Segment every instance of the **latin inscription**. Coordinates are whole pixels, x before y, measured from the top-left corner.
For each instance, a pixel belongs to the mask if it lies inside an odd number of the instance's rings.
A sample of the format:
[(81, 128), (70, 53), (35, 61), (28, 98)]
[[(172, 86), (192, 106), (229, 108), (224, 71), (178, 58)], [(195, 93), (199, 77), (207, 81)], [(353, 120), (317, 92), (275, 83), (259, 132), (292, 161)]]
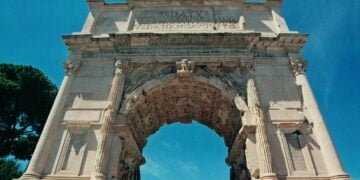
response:
[(230, 12), (208, 9), (188, 9), (184, 10), (171, 10), (149, 11), (139, 12), (135, 17), (134, 21), (133, 30), (137, 31), (146, 30), (161, 30), (165, 31), (178, 30), (217, 30), (242, 30), (241, 23), (238, 22), (242, 20), (241, 19), (237, 12)]

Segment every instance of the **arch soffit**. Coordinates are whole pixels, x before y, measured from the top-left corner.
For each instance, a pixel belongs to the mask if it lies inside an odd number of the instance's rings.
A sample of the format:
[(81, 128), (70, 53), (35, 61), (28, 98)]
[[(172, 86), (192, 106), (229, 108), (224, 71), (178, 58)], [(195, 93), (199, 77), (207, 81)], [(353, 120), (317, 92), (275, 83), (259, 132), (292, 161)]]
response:
[[(153, 79), (145, 83), (131, 92), (125, 95), (123, 102), (122, 102), (118, 113), (123, 115), (127, 115), (133, 106), (139, 99), (144, 98), (145, 98), (144, 94), (154, 88), (164, 85), (173, 81), (179, 80), (177, 74), (173, 73), (175, 74), (169, 74), (164, 76), (160, 78)], [(231, 89), (224, 83), (219, 79), (214, 77), (209, 78), (204, 76), (198, 75), (192, 77), (190, 81), (193, 81), (206, 84), (216, 89), (220, 90), (221, 94), (228, 99), (230, 103), (234, 103), (234, 99), (239, 97), (238, 93)], [(244, 101), (243, 97), (242, 100)]]
[[(119, 111), (120, 118), (125, 117), (125, 122), (129, 125), (133, 132), (134, 137), (141, 148), (146, 144), (147, 137), (156, 132), (163, 124), (167, 124), (177, 122), (190, 123), (193, 119), (206, 126), (214, 130), (219, 136), (224, 137), (225, 143), (230, 148), (237, 133), (240, 129), (242, 125), (241, 118), (241, 114), (234, 101), (236, 97), (239, 98), (238, 94), (219, 79), (212, 77), (208, 78), (200, 75), (192, 77), (188, 79), (179, 79), (176, 74), (169, 74), (159, 78), (150, 80), (126, 95)], [(196, 105), (202, 115), (198, 115), (198, 111), (194, 110), (190, 110), (189, 114), (195, 114), (198, 116), (192, 117), (186, 117), (185, 122), (184, 119), (172, 118), (173, 120), (161, 118), (150, 118), (151, 119), (155, 119), (155, 121), (149, 121), (149, 117), (154, 114), (150, 112), (138, 114), (136, 119), (134, 119), (133, 113), (135, 112), (144, 110), (142, 102), (144, 102), (148, 96), (147, 92), (151, 92), (154, 89), (158, 89), (174, 82), (179, 83), (188, 82), (193, 82), (207, 86), (211, 90), (216, 91), (222, 103), (217, 102), (213, 99), (209, 98), (205, 101), (196, 102), (190, 105)], [(210, 106), (216, 107), (214, 109), (208, 108)], [(166, 111), (170, 114), (174, 112)], [(188, 99), (184, 98), (186, 102)], [(178, 109), (176, 106), (175, 111)], [(161, 94), (155, 94), (160, 96)]]

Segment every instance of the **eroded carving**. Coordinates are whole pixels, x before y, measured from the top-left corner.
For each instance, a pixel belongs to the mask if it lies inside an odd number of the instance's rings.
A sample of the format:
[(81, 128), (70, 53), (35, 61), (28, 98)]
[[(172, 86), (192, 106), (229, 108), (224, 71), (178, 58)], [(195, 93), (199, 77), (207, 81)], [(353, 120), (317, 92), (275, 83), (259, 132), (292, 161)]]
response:
[(244, 96), (246, 91), (245, 85), (245, 81), (246, 75), (242, 70), (242, 67), (238, 66), (225, 66), (221, 65), (219, 66), (211, 67), (207, 66), (203, 66), (198, 68), (196, 75), (200, 75), (211, 79), (215, 79), (214, 78), (222, 82), (227, 85), (227, 87), (225, 87), (236, 94), (239, 94), (240, 96)]
[(192, 61), (187, 60), (189, 59), (183, 59), (183, 60), (176, 62), (177, 70), (177, 74), (180, 78), (191, 77), (194, 71), (195, 65), (194, 67), (194, 62)]
[(301, 59), (295, 58), (297, 59), (291, 59), (290, 61), (290, 65), (292, 70), (295, 75), (300, 74), (301, 74), (305, 73), (307, 65), (307, 62)]
[(123, 70), (124, 66), (121, 60), (117, 60), (115, 63), (116, 71), (115, 69), (115, 74), (123, 74)]
[(127, 74), (125, 92), (124, 90), (125, 95), (130, 93), (140, 86), (149, 81), (153, 79), (156, 79), (176, 72), (176, 67), (174, 66), (170, 66), (164, 65), (162, 66), (154, 64), (147, 64), (146, 66), (140, 67), (129, 67), (129, 70)]
[(236, 106), (241, 112), (245, 112), (249, 111), (248, 107), (245, 101), (244, 102), (244, 97), (237, 96), (234, 98), (234, 102)]
[(133, 157), (129, 154), (127, 149), (123, 146), (119, 159), (118, 169), (117, 178), (121, 180), (140, 180), (140, 165), (145, 163)]
[(64, 65), (65, 73), (68, 75), (74, 75), (78, 73), (81, 67), (82, 63), (81, 61), (66, 61), (65, 63), (64, 61)]

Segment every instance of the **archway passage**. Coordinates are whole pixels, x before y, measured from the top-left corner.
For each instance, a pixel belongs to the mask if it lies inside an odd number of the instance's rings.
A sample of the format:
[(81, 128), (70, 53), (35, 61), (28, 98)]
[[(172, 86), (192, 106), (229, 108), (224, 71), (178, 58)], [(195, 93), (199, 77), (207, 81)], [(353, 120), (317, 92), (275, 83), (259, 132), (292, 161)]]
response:
[(162, 179), (181, 180), (186, 179), (190, 180), (199, 179), (217, 180), (230, 178), (229, 169), (224, 160), (227, 155), (227, 149), (222, 138), (217, 135), (214, 131), (194, 121), (190, 124), (175, 123), (161, 127), (159, 131), (148, 138), (148, 142), (143, 151), (143, 155), (147, 162), (141, 166), (141, 180), (155, 180)]
[[(127, 122), (133, 133), (135, 140), (141, 150), (145, 146), (147, 137), (156, 132), (162, 125), (176, 122), (189, 123), (194, 119), (212, 129), (220, 136), (224, 138), (225, 143), (227, 147), (231, 147), (236, 135), (241, 127), (241, 114), (234, 104), (233, 96), (218, 82), (214, 85), (209, 82), (200, 81), (193, 78), (187, 79), (174, 79), (160, 84), (154, 85), (150, 88), (142, 89), (141, 94), (137, 96), (136, 100), (132, 101), (130, 107), (127, 117)], [(149, 82), (150, 85), (154, 82)], [(144, 86), (149, 86), (145, 84)]]

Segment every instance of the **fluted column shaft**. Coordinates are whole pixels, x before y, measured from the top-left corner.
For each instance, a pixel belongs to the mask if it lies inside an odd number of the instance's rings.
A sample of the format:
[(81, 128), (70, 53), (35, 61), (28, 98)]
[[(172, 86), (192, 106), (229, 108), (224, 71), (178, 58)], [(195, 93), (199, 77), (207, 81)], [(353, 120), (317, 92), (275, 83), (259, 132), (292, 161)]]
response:
[(257, 125), (256, 134), (256, 141), (257, 152), (259, 160), (260, 172), (260, 177), (263, 179), (276, 179), (276, 175), (273, 170), (272, 163), (272, 159), (268, 139), (264, 115), (263, 111), (262, 111), (260, 102), (254, 78), (250, 76), (247, 86), (248, 100), (248, 104), (251, 115)]
[(305, 74), (304, 71), (299, 71), (295, 73), (296, 83), (301, 86), (303, 99), (304, 99), (304, 103), (305, 111), (307, 111), (309, 118), (314, 124), (314, 131), (316, 135), (318, 144), (319, 143), (328, 172), (330, 176), (334, 177), (334, 179), (347, 179), (347, 176), (340, 161), (332, 140), (330, 136), (326, 125), (323, 117), (319, 109), (313, 93)]
[(105, 110), (100, 131), (97, 148), (95, 160), (94, 168), (91, 179), (106, 179), (106, 164), (105, 164), (108, 160), (108, 156), (111, 144), (112, 134), (111, 129), (114, 121), (116, 117), (117, 110), (118, 110), (121, 99), (123, 88), (125, 82), (125, 78), (123, 72), (121, 62), (117, 61), (115, 65), (116, 67), (115, 73), (108, 99), (109, 101), (109, 106)]
[(45, 124), (42, 132), (28, 166), (24, 174), (20, 179), (40, 179), (43, 169), (46, 164), (47, 158), (53, 141), (55, 137), (56, 128), (58, 124), (59, 119), (59, 115), (60, 115), (62, 111), (67, 98), (68, 92), (71, 85), (73, 83), (74, 77), (80, 69), (81, 63), (79, 62), (68, 61), (64, 64), (66, 72), (60, 88), (54, 102), (48, 117)]

